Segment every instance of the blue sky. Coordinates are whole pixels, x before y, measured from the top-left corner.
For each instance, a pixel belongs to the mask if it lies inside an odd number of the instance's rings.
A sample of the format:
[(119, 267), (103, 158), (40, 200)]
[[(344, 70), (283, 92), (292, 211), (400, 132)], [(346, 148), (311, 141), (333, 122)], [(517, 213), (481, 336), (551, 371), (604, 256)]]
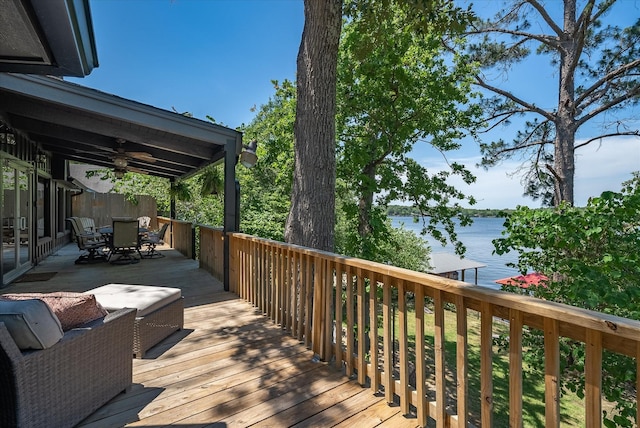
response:
[[(205, 119), (207, 115), (232, 128), (249, 123), (255, 114), (250, 110), (265, 103), (274, 92), (271, 80), (295, 79), (296, 59), (301, 37), (304, 17), (302, 0), (91, 0), (91, 8), (100, 66), (85, 78), (68, 80), (102, 91), (164, 109), (192, 113), (196, 118)], [(584, 205), (588, 197), (606, 190), (619, 190), (621, 181), (630, 178), (631, 171), (640, 170), (640, 138), (610, 141), (600, 146), (592, 145), (578, 154), (576, 177), (576, 204)], [(463, 190), (479, 199), (476, 208), (512, 208), (519, 204), (536, 207), (539, 203), (523, 198), (519, 177), (511, 177), (521, 162), (511, 161), (489, 171), (472, 168), (479, 160), (479, 151), (476, 143), (468, 143), (450, 159), (465, 162), (477, 177), (477, 183)], [(537, 65), (524, 68), (529, 77), (510, 83), (525, 93), (552, 93), (556, 80), (549, 70), (544, 89), (530, 82), (542, 69)], [(614, 13), (620, 25), (640, 15), (640, 0), (620, 0)], [(437, 169), (443, 165), (442, 158), (426, 149), (420, 148), (414, 151), (417, 161)], [(640, 108), (633, 112), (637, 129), (640, 125)], [(476, 4), (494, 5), (494, 1), (480, 0)], [(590, 137), (586, 131), (579, 138)]]
[(251, 121), (254, 115), (250, 110), (252, 106), (264, 104), (273, 93), (272, 79), (295, 79), (297, 49), (300, 43), (303, 24), (303, 1), (290, 0), (92, 0), (90, 4), (100, 66), (86, 78), (73, 80), (77, 83), (168, 110), (187, 111), (202, 119), (209, 115), (232, 128)]

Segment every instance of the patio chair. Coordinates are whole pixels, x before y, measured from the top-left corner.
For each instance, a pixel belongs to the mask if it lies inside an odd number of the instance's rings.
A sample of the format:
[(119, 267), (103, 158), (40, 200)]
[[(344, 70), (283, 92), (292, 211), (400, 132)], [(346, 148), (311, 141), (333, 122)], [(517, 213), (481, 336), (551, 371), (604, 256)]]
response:
[[(113, 232), (110, 241), (110, 252), (108, 260), (113, 264), (129, 264), (138, 262), (142, 256), (140, 252), (140, 242), (138, 220), (115, 220), (113, 223)], [(113, 260), (110, 259), (118, 253), (119, 257)], [(140, 256), (140, 258), (135, 257), (136, 251)]]
[(94, 233), (87, 233), (82, 226), (79, 217), (71, 217), (66, 219), (71, 225), (79, 250), (84, 251), (75, 262), (75, 264), (85, 264), (105, 261), (107, 257), (103, 250), (108, 246), (105, 239)]
[(149, 216), (141, 216), (137, 218), (139, 225), (140, 228), (143, 228), (148, 229), (150, 225), (151, 219)]
[(96, 238), (101, 238), (101, 234), (97, 230), (94, 219), (89, 217), (74, 217), (81, 230), (86, 234), (92, 235)]
[(169, 225), (169, 223), (165, 223), (162, 227), (158, 232), (150, 232), (147, 236), (143, 238), (141, 244), (146, 246), (145, 253), (143, 257), (147, 258), (160, 257), (166, 257), (162, 253), (156, 250), (156, 245), (164, 245), (164, 236)]

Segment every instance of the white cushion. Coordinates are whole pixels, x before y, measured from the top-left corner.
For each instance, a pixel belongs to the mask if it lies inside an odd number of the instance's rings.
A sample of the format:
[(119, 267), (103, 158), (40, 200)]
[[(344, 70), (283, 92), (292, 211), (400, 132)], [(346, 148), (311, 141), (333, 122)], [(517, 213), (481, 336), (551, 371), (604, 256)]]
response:
[(64, 335), (60, 322), (47, 304), (43, 300), (36, 299), (13, 301), (0, 299), (0, 322), (4, 323), (19, 349), (23, 350), (30, 349), (45, 349), (50, 347), (57, 343)]
[(90, 290), (84, 293), (95, 295), (96, 299), (100, 305), (109, 311), (113, 311), (123, 308), (137, 308), (137, 317), (143, 317), (163, 307), (172, 302), (181, 298), (181, 290), (177, 288), (141, 285), (117, 284), (109, 284)]

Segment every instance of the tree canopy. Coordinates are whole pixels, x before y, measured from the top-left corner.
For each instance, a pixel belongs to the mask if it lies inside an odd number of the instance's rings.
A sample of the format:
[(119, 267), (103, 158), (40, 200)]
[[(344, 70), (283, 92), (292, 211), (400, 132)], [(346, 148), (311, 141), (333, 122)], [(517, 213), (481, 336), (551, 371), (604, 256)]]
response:
[[(487, 92), (482, 102), (487, 131), (522, 120), (523, 124), (512, 141), (498, 140), (481, 144), (483, 166), (490, 167), (505, 159), (520, 156), (525, 157), (524, 170), (525, 194), (551, 205), (558, 205), (563, 201), (574, 204), (575, 152), (583, 146), (618, 135), (640, 135), (639, 130), (628, 127), (629, 118), (622, 115), (625, 107), (638, 104), (640, 98), (640, 18), (627, 28), (620, 28), (607, 15), (616, 5), (616, 0), (571, 0), (543, 3), (537, 0), (520, 0), (511, 2), (493, 18), (484, 20), (478, 19), (468, 33), (469, 51), (482, 67), (482, 72), (476, 75), (475, 84)], [(520, 92), (509, 88), (504, 83), (521, 79), (512, 70), (515, 65), (531, 58), (535, 53), (548, 59), (550, 72), (558, 77), (557, 91), (551, 92), (543, 104)], [(592, 125), (599, 120), (599, 130), (586, 141), (576, 141), (577, 132), (588, 124)], [(550, 73), (538, 72), (532, 79), (547, 79)], [(537, 84), (528, 77), (531, 86)]]
[[(637, 283), (640, 276), (640, 175), (635, 174), (634, 178), (624, 184), (620, 192), (609, 191), (590, 199), (586, 207), (576, 209), (565, 202), (553, 209), (534, 209), (520, 207), (508, 217), (505, 223), (505, 237), (494, 241), (496, 252), (500, 254), (511, 251), (519, 252), (518, 268), (523, 273), (532, 270), (545, 274), (549, 280), (528, 288), (527, 292), (541, 298), (631, 319), (640, 319), (640, 288)], [(632, 391), (637, 374), (635, 363), (632, 358), (605, 352), (603, 366), (603, 392), (606, 399), (616, 404), (616, 413), (607, 415), (606, 426), (634, 426), (631, 421), (635, 420), (637, 403)], [(562, 344), (563, 364), (563, 386), (580, 394), (584, 392), (584, 378), (580, 369), (584, 361), (584, 345), (565, 340)], [(541, 347), (537, 345), (541, 339), (541, 333), (532, 331), (523, 342), (529, 351), (526, 355), (534, 367), (542, 363)], [(510, 291), (521, 291), (516, 286)]]
[(284, 226), (289, 212), (293, 170), (293, 144), (294, 138), (293, 131), (296, 107), (296, 83), (286, 80), (281, 82), (273, 80), (275, 94), (264, 104), (257, 109), (256, 115), (250, 124), (243, 130), (246, 138), (259, 141), (258, 150), (259, 162), (249, 170), (241, 168), (237, 170), (238, 178), (241, 184), (241, 228), (244, 232), (265, 238), (284, 241)]
[(428, 145), (444, 156), (458, 149), (465, 130), (472, 132), (476, 110), (467, 107), (471, 93), (470, 84), (473, 66), (464, 55), (448, 53), (442, 46), (442, 37), (448, 37), (451, 44), (461, 44), (451, 25), (445, 25), (452, 17), (448, 10), (430, 13), (431, 22), (423, 15), (416, 16), (415, 11), (391, 2), (383, 12), (378, 12), (376, 25), (372, 26), (367, 14), (355, 13), (343, 28), (338, 61), (338, 177), (353, 196), (343, 199), (342, 209), (353, 226), (354, 233), (348, 236), (348, 253), (372, 260), (382, 241), (388, 238), (390, 225), (386, 223), (386, 205), (393, 201), (405, 201), (415, 206), (423, 218), (429, 217), (424, 230), (444, 243), (446, 239), (435, 226), (442, 225), (459, 252), (463, 252), (462, 244), (455, 239), (454, 218), (458, 218), (464, 227), (470, 219), (461, 212), (459, 201), (464, 200), (473, 205), (475, 199), (466, 196), (447, 181), (451, 175), (460, 175), (467, 184), (475, 179), (463, 165), (451, 161), (449, 171), (430, 171), (413, 158), (411, 152), (417, 145)]

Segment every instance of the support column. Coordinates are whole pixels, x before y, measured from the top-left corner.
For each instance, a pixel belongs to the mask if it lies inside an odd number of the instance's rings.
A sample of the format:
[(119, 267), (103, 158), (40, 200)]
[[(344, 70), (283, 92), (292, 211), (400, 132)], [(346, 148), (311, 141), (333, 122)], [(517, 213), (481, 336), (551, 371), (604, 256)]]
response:
[(239, 184), (237, 184), (235, 173), (235, 168), (238, 158), (239, 150), (242, 146), (241, 141), (241, 137), (237, 140), (228, 140), (225, 147), (224, 170), (224, 223), (223, 227), (224, 233), (223, 257), (224, 287), (224, 291), (229, 291), (230, 285), (230, 262), (231, 256), (230, 251), (229, 238), (228, 234), (238, 230), (239, 222)]
[(171, 227), (170, 234), (170, 247), (174, 249), (173, 236), (173, 229), (172, 231), (173, 224), (173, 220), (177, 218), (176, 201), (174, 189), (176, 183), (174, 178), (171, 178), (170, 181), (171, 190), (170, 207), (170, 211), (169, 216), (171, 221), (170, 226)]

